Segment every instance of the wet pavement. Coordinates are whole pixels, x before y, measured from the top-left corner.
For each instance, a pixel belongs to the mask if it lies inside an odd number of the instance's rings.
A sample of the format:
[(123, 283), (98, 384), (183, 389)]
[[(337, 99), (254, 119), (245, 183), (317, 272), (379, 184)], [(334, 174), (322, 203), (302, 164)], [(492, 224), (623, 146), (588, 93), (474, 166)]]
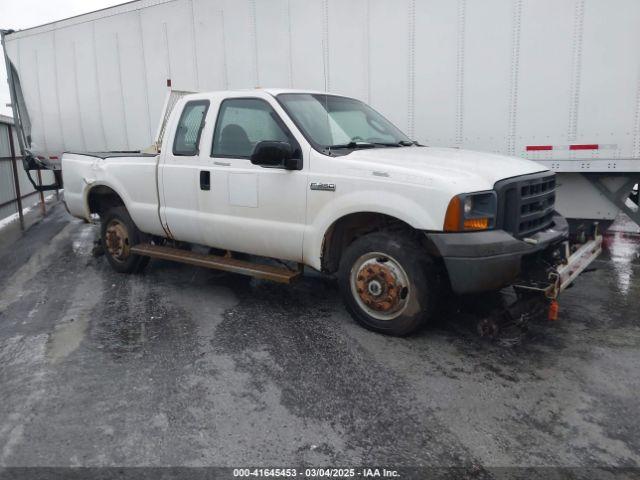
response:
[(532, 324), (516, 343), (479, 339), (468, 315), (450, 315), (409, 339), (387, 337), (361, 329), (346, 314), (333, 281), (311, 273), (293, 287), (255, 280), (247, 281), (188, 266), (154, 260), (143, 275), (125, 276), (112, 271), (104, 258), (94, 258), (91, 253), (98, 227), (73, 220), (58, 206), (16, 244), (0, 246), (0, 466), (208, 465), (225, 466), (377, 465), (400, 466), (640, 466), (640, 281), (640, 236), (617, 231), (607, 238), (605, 254), (596, 262), (597, 271), (585, 274), (561, 299), (560, 321)]

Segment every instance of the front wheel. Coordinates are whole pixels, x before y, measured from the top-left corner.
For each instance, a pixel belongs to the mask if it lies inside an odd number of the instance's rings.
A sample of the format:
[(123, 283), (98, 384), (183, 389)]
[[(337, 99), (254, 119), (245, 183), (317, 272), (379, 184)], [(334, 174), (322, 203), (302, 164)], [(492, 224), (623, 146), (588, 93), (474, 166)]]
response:
[(434, 265), (422, 246), (404, 233), (378, 232), (360, 237), (348, 246), (341, 259), (338, 277), (341, 292), (347, 308), (355, 320), (368, 329), (387, 334), (400, 336), (411, 334), (424, 325), (435, 312), (440, 281)]
[(102, 220), (101, 227), (101, 236), (105, 255), (109, 263), (113, 269), (121, 273), (132, 273), (142, 271), (149, 262), (149, 257), (137, 255), (130, 252), (131, 247), (143, 241), (144, 234), (138, 230), (127, 211), (124, 207), (116, 207), (109, 209)]

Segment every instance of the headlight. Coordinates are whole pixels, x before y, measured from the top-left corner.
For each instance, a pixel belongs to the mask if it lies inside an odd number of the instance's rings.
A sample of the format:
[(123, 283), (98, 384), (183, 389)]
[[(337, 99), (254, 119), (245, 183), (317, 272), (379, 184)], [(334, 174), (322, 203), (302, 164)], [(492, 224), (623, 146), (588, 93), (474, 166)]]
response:
[(469, 231), (478, 230), (486, 230), (494, 227), (496, 218), (497, 206), (497, 196), (494, 191), (463, 194), (458, 195), (452, 198), (448, 206), (444, 222), (444, 231), (449, 232)]
[(474, 205), (473, 196), (467, 196), (464, 200), (464, 213), (465, 217), (471, 214)]

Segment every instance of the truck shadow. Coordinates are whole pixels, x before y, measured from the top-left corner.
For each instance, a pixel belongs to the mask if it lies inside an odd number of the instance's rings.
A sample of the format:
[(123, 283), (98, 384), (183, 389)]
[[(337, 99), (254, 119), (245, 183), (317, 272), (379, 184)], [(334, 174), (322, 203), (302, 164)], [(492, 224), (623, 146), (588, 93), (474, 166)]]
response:
[[(544, 338), (548, 344), (544, 331), (550, 322), (537, 318), (521, 323), (508, 322), (501, 323), (488, 331), (481, 327), (491, 315), (515, 299), (511, 291), (507, 290), (474, 297), (461, 297), (452, 295), (440, 299), (441, 304), (436, 317), (417, 333), (405, 338), (410, 339), (422, 340), (435, 335), (461, 339), (481, 346), (493, 345), (502, 348), (511, 348)], [(346, 311), (341, 301), (336, 280), (331, 277), (312, 272), (305, 274), (300, 281), (292, 285), (281, 285), (266, 281), (257, 280), (237, 275), (215, 275), (211, 277), (210, 283), (228, 287), (239, 300), (239, 308), (247, 307), (259, 311), (266, 317), (277, 313), (278, 317), (298, 317), (304, 324), (304, 319), (311, 316), (317, 321), (330, 321), (327, 317), (336, 316), (345, 322), (354, 322)]]

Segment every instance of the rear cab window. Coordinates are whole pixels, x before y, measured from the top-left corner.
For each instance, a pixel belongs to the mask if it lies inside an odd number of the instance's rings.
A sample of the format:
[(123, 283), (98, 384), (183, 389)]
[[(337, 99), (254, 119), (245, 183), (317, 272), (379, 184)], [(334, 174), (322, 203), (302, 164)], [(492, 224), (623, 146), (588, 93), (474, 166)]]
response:
[(194, 156), (199, 154), (199, 143), (209, 105), (209, 100), (195, 100), (186, 103), (180, 117), (176, 131), (173, 146), (173, 154), (177, 156)]

